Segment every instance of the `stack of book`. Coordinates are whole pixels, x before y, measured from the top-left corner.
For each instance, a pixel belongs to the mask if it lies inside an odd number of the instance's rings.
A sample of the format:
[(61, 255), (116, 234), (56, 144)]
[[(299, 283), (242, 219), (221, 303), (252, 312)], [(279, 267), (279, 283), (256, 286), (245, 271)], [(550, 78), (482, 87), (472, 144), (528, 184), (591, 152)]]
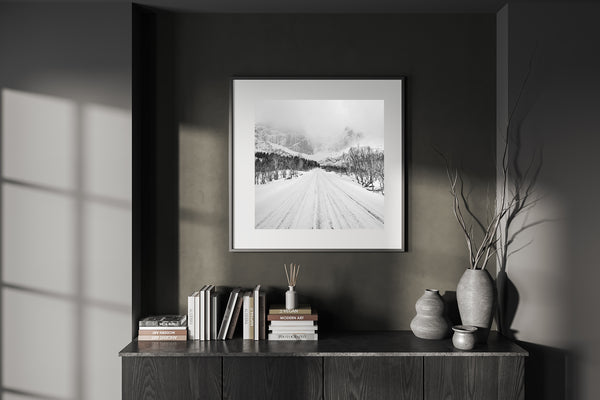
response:
[(275, 305), (269, 308), (269, 314), (267, 318), (269, 322), (269, 329), (268, 340), (318, 340), (317, 326), (318, 316), (317, 312), (312, 312), (310, 305), (302, 305), (295, 309), (287, 309), (282, 305)]
[(187, 316), (183, 315), (163, 315), (161, 316), (153, 316), (147, 317), (139, 321), (138, 341), (187, 341)]
[(243, 339), (254, 340), (262, 340), (266, 339), (266, 297), (265, 292), (261, 289), (261, 285), (257, 285), (254, 291), (248, 291), (243, 294)]

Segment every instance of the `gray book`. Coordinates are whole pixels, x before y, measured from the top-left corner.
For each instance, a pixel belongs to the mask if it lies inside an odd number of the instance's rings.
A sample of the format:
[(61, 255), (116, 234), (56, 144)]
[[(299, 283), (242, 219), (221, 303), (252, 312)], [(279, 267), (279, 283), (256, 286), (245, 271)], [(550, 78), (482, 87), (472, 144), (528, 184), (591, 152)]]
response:
[(230, 294), (220, 327), (217, 338), (220, 340), (225, 340), (229, 329), (237, 301), (240, 292), (240, 288), (235, 288)]
[(241, 292), (240, 292), (237, 298), (233, 313), (227, 334), (227, 339), (232, 339), (239, 320), (240, 320), (240, 316), (243, 303), (243, 297)]
[(158, 316), (150, 316), (143, 319), (139, 321), (139, 327), (155, 327), (159, 326), (180, 327), (187, 326), (187, 315), (162, 315)]

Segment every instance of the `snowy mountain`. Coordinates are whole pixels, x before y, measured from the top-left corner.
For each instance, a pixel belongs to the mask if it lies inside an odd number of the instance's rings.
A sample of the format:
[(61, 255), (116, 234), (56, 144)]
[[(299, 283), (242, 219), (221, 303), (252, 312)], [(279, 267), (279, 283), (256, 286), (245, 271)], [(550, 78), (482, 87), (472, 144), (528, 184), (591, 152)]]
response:
[(338, 152), (349, 148), (359, 144), (364, 135), (362, 132), (358, 132), (348, 127), (346, 127), (341, 135), (334, 140), (333, 142), (326, 145), (326, 150), (330, 152)]
[(256, 123), (255, 128), (255, 141), (256, 151), (265, 151), (260, 149), (267, 149), (271, 145), (281, 146), (279, 148), (285, 148), (297, 153), (301, 153), (309, 155), (314, 153), (314, 148), (303, 132), (282, 129), (278, 129), (265, 124)]
[(334, 153), (323, 154), (321, 153), (318, 161), (321, 166), (332, 166), (341, 167), (346, 164), (346, 155), (345, 150)]

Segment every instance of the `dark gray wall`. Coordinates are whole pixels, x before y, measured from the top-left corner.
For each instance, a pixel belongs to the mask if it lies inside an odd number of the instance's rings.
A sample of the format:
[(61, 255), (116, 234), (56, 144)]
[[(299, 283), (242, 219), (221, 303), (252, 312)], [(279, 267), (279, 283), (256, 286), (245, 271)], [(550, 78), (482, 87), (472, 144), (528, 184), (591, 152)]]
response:
[[(473, 189), (471, 195), (476, 212), (483, 212), (487, 194), (494, 202), (495, 152), (495, 15), (214, 15), (177, 15), (175, 22), (176, 69), (178, 76), (180, 163), (180, 277), (179, 310), (186, 310), (187, 295), (204, 284), (253, 286), (259, 283), (272, 289), (271, 302), (282, 302), (285, 279), (282, 264), (293, 262), (303, 265), (298, 287), (302, 302), (312, 303), (321, 313), (320, 325), (326, 329), (407, 329), (414, 314), (414, 304), (426, 287), (454, 291), (459, 278), (468, 264), (464, 240), (452, 215), (448, 184), (443, 162), (433, 149), (438, 148), (462, 166)], [(407, 253), (228, 253), (228, 140), (229, 80), (232, 75), (289, 76), (407, 76), (406, 148), (407, 152)]]
[(519, 233), (512, 249), (523, 249), (509, 257), (506, 270), (512, 287), (506, 300), (510, 307), (508, 333), (514, 335), (530, 353), (526, 374), (526, 397), (534, 399), (597, 399), (600, 395), (599, 371), (600, 359), (600, 326), (597, 309), (600, 299), (597, 288), (600, 277), (597, 259), (597, 245), (600, 235), (598, 205), (600, 201), (600, 192), (598, 184), (600, 133), (600, 54), (597, 50), (600, 46), (600, 6), (596, 4), (563, 3), (537, 5), (511, 4), (500, 12), (498, 23), (499, 73), (498, 80), (498, 132), (502, 134), (508, 111), (514, 108), (522, 91), (515, 114), (510, 135), (521, 139), (509, 152), (524, 166), (538, 151), (543, 151), (543, 167), (536, 183), (536, 195), (542, 198), (515, 227), (515, 232), (528, 224), (534, 226)]

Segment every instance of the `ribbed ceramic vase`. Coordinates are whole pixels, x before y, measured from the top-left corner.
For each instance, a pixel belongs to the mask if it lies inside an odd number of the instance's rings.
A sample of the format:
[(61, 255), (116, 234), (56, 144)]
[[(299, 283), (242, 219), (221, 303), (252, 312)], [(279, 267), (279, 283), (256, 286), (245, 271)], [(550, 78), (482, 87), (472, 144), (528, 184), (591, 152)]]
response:
[(460, 317), (463, 325), (468, 325), (478, 327), (476, 335), (478, 343), (486, 343), (492, 322), (495, 302), (495, 294), (493, 281), (487, 270), (473, 269), (466, 269), (458, 283), (456, 294)]
[(437, 340), (445, 338), (449, 332), (449, 325), (444, 315), (445, 304), (437, 289), (426, 289), (424, 294), (418, 299), (415, 306), (417, 314), (410, 323), (410, 328), (417, 337), (424, 339), (430, 339)]

